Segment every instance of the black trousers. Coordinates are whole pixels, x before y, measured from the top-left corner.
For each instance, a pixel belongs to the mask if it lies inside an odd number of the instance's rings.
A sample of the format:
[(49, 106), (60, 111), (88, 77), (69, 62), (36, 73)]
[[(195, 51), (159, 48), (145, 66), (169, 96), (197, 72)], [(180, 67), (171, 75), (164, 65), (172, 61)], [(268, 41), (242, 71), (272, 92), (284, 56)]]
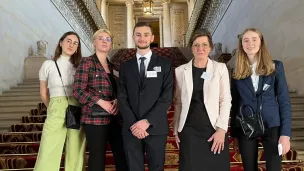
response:
[[(279, 132), (279, 127), (274, 127), (266, 129), (265, 133), (262, 138), (263, 149), (264, 151), (266, 162), (266, 170), (269, 171), (280, 171), (281, 169), (281, 164), (282, 158), (278, 153), (278, 143), (280, 135)], [(258, 165), (257, 161), (258, 157), (258, 141), (257, 139), (251, 140), (247, 140), (244, 135), (243, 132), (239, 131), (241, 136), (238, 137), (239, 143), (239, 149), (241, 154), (244, 170), (245, 171), (258, 171)]]
[(116, 171), (128, 171), (127, 162), (126, 164), (126, 159), (123, 147), (123, 140), (121, 134), (121, 127), (116, 120), (112, 120), (110, 124), (108, 125), (94, 125), (88, 124), (84, 125), (84, 129), (86, 136), (87, 141), (89, 150), (88, 169), (88, 171), (105, 171), (105, 161), (107, 145), (108, 141), (111, 146), (111, 149), (113, 153), (115, 163)]
[(167, 135), (150, 135), (142, 140), (138, 139), (130, 133), (123, 135), (125, 154), (126, 154), (128, 166), (130, 171), (143, 171), (145, 170), (144, 163), (144, 155), (146, 151), (146, 155), (149, 171), (164, 171), (165, 153), (165, 149), (167, 137)]

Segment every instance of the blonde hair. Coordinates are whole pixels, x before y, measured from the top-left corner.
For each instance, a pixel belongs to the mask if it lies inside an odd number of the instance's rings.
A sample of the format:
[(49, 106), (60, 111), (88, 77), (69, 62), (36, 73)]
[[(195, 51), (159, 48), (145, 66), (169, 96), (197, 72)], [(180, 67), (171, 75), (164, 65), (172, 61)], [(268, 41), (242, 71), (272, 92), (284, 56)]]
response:
[(93, 43), (94, 42), (98, 35), (102, 33), (106, 33), (109, 34), (110, 38), (111, 36), (112, 42), (111, 44), (113, 45), (113, 41), (114, 37), (113, 35), (109, 30), (105, 29), (100, 29), (98, 30), (94, 33), (94, 34), (92, 38)]
[(259, 75), (267, 76), (272, 74), (275, 70), (273, 61), (265, 42), (262, 34), (258, 29), (254, 28), (247, 28), (239, 37), (238, 48), (236, 58), (236, 62), (233, 77), (238, 80), (243, 79), (251, 75), (252, 73), (248, 57), (242, 46), (242, 41), (244, 34), (245, 34), (250, 31), (257, 33), (260, 37), (261, 43), (259, 50), (256, 55), (257, 59), (257, 64), (256, 73)]

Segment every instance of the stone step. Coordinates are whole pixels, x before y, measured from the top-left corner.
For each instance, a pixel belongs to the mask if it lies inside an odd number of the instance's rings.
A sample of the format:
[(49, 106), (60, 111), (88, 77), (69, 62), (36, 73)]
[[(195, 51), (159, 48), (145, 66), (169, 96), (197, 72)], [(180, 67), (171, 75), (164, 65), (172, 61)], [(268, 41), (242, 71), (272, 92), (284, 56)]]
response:
[(36, 101), (41, 102), (41, 100), (40, 95), (36, 96), (35, 95), (33, 96), (18, 96), (20, 97), (12, 96), (6, 96), (2, 97), (0, 94), (0, 103), (7, 101)]
[(30, 112), (31, 109), (36, 109), (38, 107), (37, 104), (35, 105), (31, 105), (11, 107), (1, 107), (0, 110), (0, 115), (3, 114), (8, 114), (17, 112), (22, 113)]
[(296, 109), (292, 109), (292, 117), (299, 117), (297, 116), (301, 117), (299, 116), (304, 116), (304, 110)]
[(304, 126), (303, 125), (301, 126), (292, 126), (292, 136), (293, 138), (304, 137)]
[(24, 80), (22, 81), (24, 82), (39, 82), (39, 79), (26, 79)]
[(2, 107), (11, 107), (26, 106), (33, 106), (38, 105), (39, 102), (41, 102), (41, 100), (36, 100), (32, 101), (34, 100), (29, 101), (23, 100), (19, 100), (19, 98), (15, 98), (17, 99), (15, 100), (2, 101), (0, 104), (0, 111)]
[(304, 96), (298, 96), (296, 97), (291, 97), (290, 100), (292, 104), (297, 103), (304, 103)]
[(39, 91), (31, 92), (13, 92), (7, 91), (9, 92), (5, 92), (0, 96), (5, 97), (6, 97), (19, 96), (17, 97), (22, 96), (40, 96), (40, 92)]
[(298, 154), (297, 156), (299, 160), (300, 158), (303, 162), (304, 158), (304, 149), (302, 150), (297, 150)]
[(10, 130), (10, 126), (14, 124), (19, 123), (21, 122), (21, 118), (19, 116), (19, 119), (11, 119), (1, 120), (0, 118), (0, 132), (9, 132)]
[(40, 82), (38, 81), (36, 82), (24, 82), (17, 84), (17, 86), (22, 85), (40, 85)]
[(33, 87), (35, 88), (17, 88), (11, 89), (8, 91), (5, 92), (40, 92), (40, 90), (41, 89), (37, 88)]
[(304, 110), (304, 103), (299, 103), (295, 104), (291, 104), (292, 111), (293, 110)]
[(304, 136), (300, 137), (292, 137), (290, 141), (291, 143), (291, 148), (297, 150), (304, 150)]
[(17, 88), (40, 88), (39, 82), (38, 84), (19, 84), (15, 87), (11, 87), (12, 89)]
[(302, 116), (292, 116), (292, 127), (299, 126), (304, 126), (304, 115)]

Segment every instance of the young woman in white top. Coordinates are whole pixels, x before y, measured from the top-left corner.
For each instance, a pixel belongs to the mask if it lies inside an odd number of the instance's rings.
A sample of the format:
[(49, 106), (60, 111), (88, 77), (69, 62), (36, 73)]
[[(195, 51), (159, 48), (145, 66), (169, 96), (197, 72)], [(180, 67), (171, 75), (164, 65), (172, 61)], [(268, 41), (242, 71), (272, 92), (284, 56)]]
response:
[[(65, 171), (80, 171), (84, 170), (85, 136), (82, 129), (78, 130), (74, 129), (67, 129), (65, 125), (65, 114), (68, 103), (66, 96), (66, 93), (69, 97), (69, 104), (78, 105), (77, 101), (72, 98), (72, 85), (74, 81), (74, 75), (81, 59), (81, 45), (79, 37), (75, 32), (67, 32), (59, 40), (53, 59), (44, 62), (39, 72), (40, 86), (40, 95), (42, 100), (47, 107), (47, 118), (44, 124), (39, 152), (34, 171), (59, 171), (62, 157), (62, 153), (65, 145)], [(61, 73), (64, 86), (63, 86), (57, 69), (55, 63), (56, 60)]]

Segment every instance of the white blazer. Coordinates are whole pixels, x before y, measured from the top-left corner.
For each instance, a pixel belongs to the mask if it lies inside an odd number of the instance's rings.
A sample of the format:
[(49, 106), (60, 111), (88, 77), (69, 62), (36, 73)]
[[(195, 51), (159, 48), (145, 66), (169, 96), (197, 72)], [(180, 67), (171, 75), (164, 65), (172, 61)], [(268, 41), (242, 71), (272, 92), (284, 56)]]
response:
[[(210, 76), (209, 78), (204, 80), (203, 90), (204, 92), (204, 103), (211, 123), (215, 130), (218, 128), (223, 128), (227, 133), (230, 112), (231, 104), (231, 99), (230, 86), (229, 75), (228, 70), (225, 64), (217, 62), (208, 58), (206, 73)], [(174, 136), (177, 132), (181, 132), (185, 124), (185, 123), (189, 109), (193, 91), (193, 85), (192, 70), (193, 60), (192, 60), (186, 64), (180, 66), (175, 69), (176, 83), (175, 97), (174, 120)]]

